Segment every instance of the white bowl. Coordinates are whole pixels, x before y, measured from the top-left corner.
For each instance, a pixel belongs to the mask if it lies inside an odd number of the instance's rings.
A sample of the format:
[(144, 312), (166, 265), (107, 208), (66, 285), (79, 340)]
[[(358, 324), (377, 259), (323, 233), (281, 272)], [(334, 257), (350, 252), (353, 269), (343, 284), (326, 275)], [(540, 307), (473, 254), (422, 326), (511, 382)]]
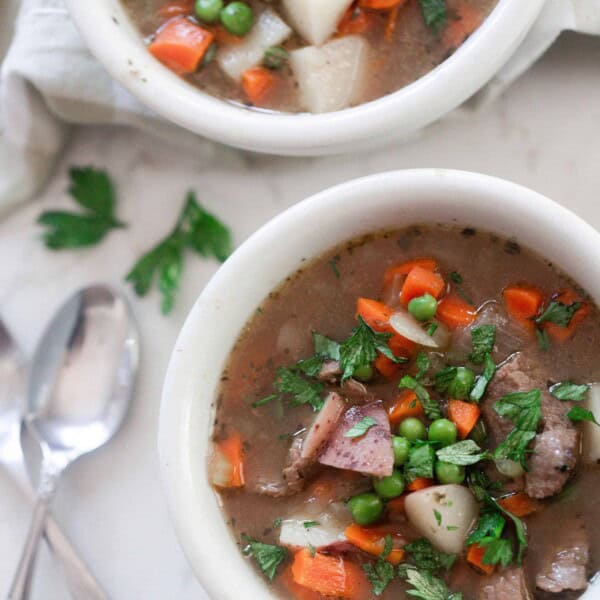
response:
[(228, 103), (201, 92), (167, 69), (148, 53), (140, 36), (117, 0), (66, 0), (70, 13), (92, 52), (103, 64), (109, 73), (145, 104), (167, 119), (201, 135), (232, 146), (261, 152), (285, 155), (318, 155), (355, 150), (380, 144), (406, 135), (436, 120), (460, 104), (478, 90), (498, 71), (519, 45), (543, 7), (545, 0), (502, 0), (487, 20), (454, 55), (421, 79), (395, 93), (351, 109), (320, 115), (267, 114)]
[(356, 180), (324, 191), (296, 205), (270, 221), (238, 248), (205, 288), (184, 324), (171, 358), (164, 387), (160, 416), (159, 449), (163, 480), (176, 530), (184, 550), (199, 580), (214, 599), (269, 598), (270, 590), (241, 555), (223, 518), (216, 495), (207, 483), (207, 454), (215, 400), (221, 374), (231, 349), (241, 329), (270, 291), (299, 268), (303, 259), (315, 257), (338, 244), (369, 232), (431, 221), (467, 225), (512, 237), (547, 258), (579, 282), (585, 282), (587, 290), (596, 301), (600, 300), (600, 271), (588, 269), (591, 262), (600, 250), (600, 234), (574, 214), (545, 197), (525, 188), (503, 180), (467, 172), (443, 170), (410, 170), (385, 173)]

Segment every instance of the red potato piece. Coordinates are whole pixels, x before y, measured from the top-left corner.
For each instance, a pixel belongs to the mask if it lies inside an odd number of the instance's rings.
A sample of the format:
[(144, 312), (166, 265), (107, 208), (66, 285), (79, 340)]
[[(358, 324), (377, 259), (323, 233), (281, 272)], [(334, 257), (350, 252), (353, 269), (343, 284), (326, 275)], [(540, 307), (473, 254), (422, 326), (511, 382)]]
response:
[[(333, 432), (328, 443), (318, 460), (322, 464), (336, 468), (354, 471), (378, 477), (388, 476), (392, 474), (394, 457), (391, 442), (391, 435), (388, 417), (380, 401), (362, 406), (354, 406), (348, 409)], [(370, 417), (378, 423), (369, 428), (364, 435), (354, 438), (345, 437), (345, 433), (366, 417)]]
[(325, 446), (331, 434), (335, 428), (345, 408), (345, 403), (341, 396), (335, 392), (331, 392), (327, 397), (321, 410), (316, 416), (304, 440), (301, 453), (302, 459), (310, 459), (316, 457), (321, 449)]

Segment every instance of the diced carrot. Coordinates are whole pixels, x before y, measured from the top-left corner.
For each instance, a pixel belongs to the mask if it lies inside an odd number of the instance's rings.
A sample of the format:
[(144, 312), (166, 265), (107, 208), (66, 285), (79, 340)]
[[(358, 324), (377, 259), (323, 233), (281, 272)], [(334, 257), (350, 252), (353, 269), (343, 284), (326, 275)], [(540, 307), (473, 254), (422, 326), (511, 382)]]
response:
[(279, 580), (290, 593), (294, 600), (321, 600), (322, 596), (318, 592), (314, 591), (295, 582), (290, 565), (284, 570), (283, 570), (279, 576)]
[(401, 548), (406, 544), (406, 540), (395, 527), (389, 525), (370, 527), (363, 527), (356, 524), (352, 524), (345, 529), (344, 533), (348, 542), (368, 553), (376, 556), (380, 556), (384, 549), (386, 536), (391, 535), (393, 544), (392, 549), (386, 560), (392, 564), (397, 565), (404, 559), (405, 551)]
[(445, 284), (441, 276), (432, 271), (419, 266), (414, 266), (409, 272), (402, 288), (400, 299), (403, 305), (407, 306), (411, 299), (421, 296), (428, 293), (437, 299), (445, 288)]
[(575, 302), (581, 302), (581, 307), (574, 313), (568, 326), (563, 328), (554, 323), (546, 322), (543, 325), (549, 336), (560, 343), (567, 341), (573, 334), (579, 323), (584, 320), (589, 313), (589, 307), (587, 303), (581, 301), (581, 299), (573, 290), (567, 289), (558, 293), (553, 299), (564, 304), (569, 305)]
[(245, 93), (249, 100), (255, 105), (259, 105), (266, 101), (272, 94), (278, 82), (278, 77), (271, 70), (264, 67), (257, 66), (246, 70), (242, 75), (242, 86)]
[(531, 498), (525, 492), (518, 492), (500, 499), (498, 502), (503, 508), (512, 514), (517, 517), (524, 517), (538, 510), (541, 506), (539, 502)]
[(393, 331), (389, 324), (389, 320), (392, 313), (391, 309), (382, 303), (371, 299), (359, 297), (357, 301), (357, 307), (356, 312), (373, 330), (380, 332), (387, 332), (392, 333)]
[(159, 17), (166, 20), (177, 16), (188, 15), (192, 14), (194, 7), (194, 0), (174, 0), (163, 5), (158, 11)]
[(414, 353), (416, 347), (416, 343), (404, 337), (397, 333), (390, 327), (393, 333), (388, 342), (390, 349), (395, 356), (400, 357), (410, 358)]
[(476, 309), (456, 294), (450, 294), (439, 301), (436, 315), (438, 319), (448, 326), (452, 330), (467, 326), (473, 322), (477, 315)]
[(225, 488), (235, 488), (242, 487), (245, 482), (244, 471), (243, 448), (241, 437), (236, 432), (225, 439), (215, 443), (210, 463), (210, 468), (211, 480), (214, 485)]
[(437, 263), (435, 259), (431, 258), (417, 258), (401, 263), (402, 264), (392, 266), (387, 269), (384, 274), (384, 285), (389, 285), (396, 275), (401, 275), (406, 276), (414, 267), (418, 266), (430, 271), (435, 271), (437, 267)]
[(312, 557), (309, 549), (304, 548), (295, 553), (291, 570), (294, 580), (297, 584), (324, 595), (342, 598), (349, 600), (359, 600), (363, 598), (367, 584), (365, 576), (359, 566), (338, 556), (327, 555), (316, 551)]
[(473, 544), (469, 546), (469, 549), (466, 556), (467, 562), (474, 566), (477, 569), (487, 575), (491, 575), (494, 571), (495, 568), (494, 565), (487, 565), (483, 563), (483, 558), (486, 551), (485, 547), (481, 546), (477, 544)]
[(220, 45), (236, 45), (242, 42), (243, 38), (235, 35), (227, 31), (223, 26), (219, 25), (214, 30), (215, 38), (216, 42)]
[(410, 390), (404, 390), (397, 398), (393, 406), (389, 409), (388, 413), (390, 424), (395, 426), (408, 417), (419, 417), (423, 415), (423, 408), (415, 393)]
[(483, 21), (484, 17), (480, 10), (466, 4), (462, 4), (455, 8), (456, 20), (449, 21), (442, 34), (442, 43), (448, 49), (454, 49), (459, 47), (466, 39), (470, 35), (478, 28)]
[(432, 486), (435, 482), (431, 479), (425, 478), (415, 478), (407, 487), (408, 492), (412, 492), (419, 491), (428, 487)]
[(369, 13), (353, 5), (348, 8), (348, 9), (339, 23), (337, 31), (341, 35), (363, 34), (370, 30), (375, 25), (377, 17), (373, 13)]
[(448, 419), (450, 420), (456, 425), (458, 434), (460, 439), (465, 439), (476, 424), (480, 416), (481, 411), (478, 405), (474, 403), (465, 402), (460, 400), (450, 400), (448, 403)]
[(388, 501), (386, 505), (386, 509), (389, 515), (393, 516), (404, 515), (405, 513), (405, 507), (406, 493), (398, 497)]
[(537, 288), (528, 284), (518, 284), (520, 285), (509, 286), (503, 290), (503, 298), (509, 316), (523, 327), (532, 331), (535, 327), (533, 320), (538, 314), (542, 307), (544, 299), (543, 293)]
[(170, 20), (159, 30), (154, 40), (148, 47), (151, 54), (166, 66), (178, 74), (188, 74), (196, 71), (201, 61), (214, 39), (213, 33), (193, 23), (184, 17), (180, 16)]
[(358, 4), (360, 8), (365, 8), (373, 10), (388, 10), (397, 7), (401, 6), (407, 2), (407, 0), (359, 0)]
[(393, 39), (393, 35), (395, 30), (399, 12), (401, 6), (397, 5), (389, 10), (387, 23), (385, 28), (384, 37), (387, 42), (389, 42)]
[(387, 379), (394, 379), (400, 372), (401, 366), (379, 352), (373, 364), (377, 371)]

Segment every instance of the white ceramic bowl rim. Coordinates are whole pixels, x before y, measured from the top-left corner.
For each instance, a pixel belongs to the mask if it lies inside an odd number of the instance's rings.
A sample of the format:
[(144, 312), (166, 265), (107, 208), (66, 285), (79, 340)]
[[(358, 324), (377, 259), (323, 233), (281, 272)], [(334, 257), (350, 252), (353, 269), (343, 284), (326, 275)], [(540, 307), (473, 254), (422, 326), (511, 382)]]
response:
[(151, 57), (118, 0), (66, 0), (71, 14), (94, 55), (101, 61), (110, 74), (153, 110), (181, 126), (226, 144), (259, 151), (287, 154), (305, 154), (353, 150), (352, 142), (389, 139), (396, 133), (408, 134), (433, 121), (457, 106), (473, 94), (495, 74), (518, 46), (543, 7), (545, 0), (501, 0), (487, 20), (453, 55), (432, 71), (412, 84), (392, 94), (351, 109), (320, 115), (268, 114), (227, 103), (199, 91), (161, 65)]
[(296, 205), (270, 221), (240, 246), (204, 289), (183, 326), (170, 361), (163, 392), (160, 418), (159, 447), (162, 476), (177, 534), (196, 575), (212, 597), (231, 600), (242, 597), (257, 598), (269, 596), (268, 588), (242, 557), (222, 517), (216, 496), (207, 483), (206, 458), (213, 415), (212, 407), (223, 367), (240, 330), (268, 293), (301, 265), (303, 259), (317, 256), (335, 245), (369, 232), (431, 221), (467, 225), (512, 237), (546, 257), (579, 282), (585, 281), (588, 291), (597, 302), (600, 298), (600, 274), (589, 270), (589, 264), (600, 248), (600, 234), (574, 214), (547, 198), (528, 189), (501, 179), (467, 172), (429, 169), (389, 172), (352, 181), (322, 192)]

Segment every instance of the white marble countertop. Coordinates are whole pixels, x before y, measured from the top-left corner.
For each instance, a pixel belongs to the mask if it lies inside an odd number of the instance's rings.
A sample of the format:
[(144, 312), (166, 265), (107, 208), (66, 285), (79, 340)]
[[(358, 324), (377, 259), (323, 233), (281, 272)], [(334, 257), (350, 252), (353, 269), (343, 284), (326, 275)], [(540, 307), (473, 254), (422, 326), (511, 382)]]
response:
[[(417, 140), (369, 154), (317, 159), (285, 159), (252, 155), (215, 147), (213, 156), (200, 158), (132, 132), (108, 128), (89, 128), (77, 130), (49, 185), (35, 201), (0, 224), (0, 313), (29, 357), (52, 312), (69, 292), (88, 282), (103, 280), (124, 286), (122, 278), (136, 257), (153, 241), (167, 232), (188, 189), (196, 189), (202, 203), (232, 226), (237, 245), (272, 216), (311, 193), (347, 179), (384, 170), (430, 166), (475, 170), (507, 178), (536, 189), (565, 205), (600, 228), (600, 39), (567, 35), (494, 105), (479, 110), (468, 118), (456, 115), (430, 128)], [(217, 266), (189, 256), (183, 286), (173, 314), (166, 318), (159, 314), (157, 295), (132, 300), (142, 333), (143, 355), (139, 385), (132, 411), (121, 433), (110, 445), (76, 463), (65, 476), (54, 505), (54, 513), (113, 598), (118, 600), (197, 599), (205, 597), (187, 564), (172, 530), (160, 485), (156, 445), (157, 422), (162, 381), (169, 355), (182, 322), (199, 292)], [(101, 246), (86, 251), (51, 253), (42, 246), (34, 219), (44, 208), (69, 206), (65, 191), (67, 167), (89, 163), (108, 169), (118, 184), (120, 217), (131, 224), (129, 231), (113, 233)], [(0, 471), (0, 597), (4, 597), (24, 539), (30, 508)], [(34, 600), (57, 600), (68, 597), (45, 549), (37, 570)]]

